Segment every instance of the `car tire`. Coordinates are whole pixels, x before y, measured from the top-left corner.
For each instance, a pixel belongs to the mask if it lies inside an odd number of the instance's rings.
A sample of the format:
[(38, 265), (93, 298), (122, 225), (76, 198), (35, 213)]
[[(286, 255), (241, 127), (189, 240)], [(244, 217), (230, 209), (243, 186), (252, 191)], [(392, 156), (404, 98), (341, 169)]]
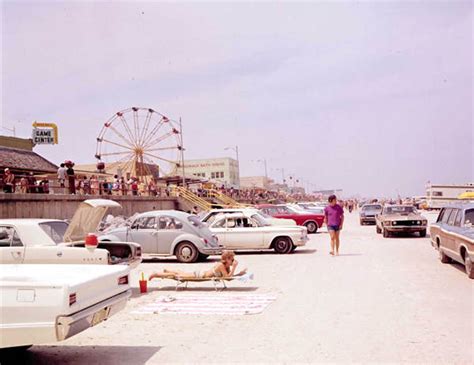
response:
[(308, 231), (308, 234), (313, 234), (317, 232), (318, 228), (318, 224), (315, 222), (310, 221), (312, 222), (307, 222), (305, 225)]
[(208, 259), (209, 255), (205, 254), (199, 253), (198, 258), (199, 261), (206, 261)]
[(427, 232), (426, 229), (423, 230), (419, 232), (420, 237), (426, 237)]
[(390, 237), (390, 233), (385, 227), (383, 230), (383, 237), (386, 238)]
[(377, 234), (381, 234), (382, 232), (381, 227), (380, 229), (377, 225), (376, 227), (376, 232)]
[(465, 260), (465, 270), (467, 274), (470, 279), (474, 279), (474, 265), (467, 252), (466, 255), (464, 262)]
[(276, 253), (281, 254), (286, 254), (291, 252), (291, 249), (293, 245), (291, 241), (288, 237), (278, 237), (274, 240), (273, 245), (273, 247)]
[(292, 244), (291, 252), (294, 252), (296, 250), (297, 246), (293, 245)]
[(191, 242), (185, 241), (180, 243), (176, 246), (175, 253), (176, 256), (178, 261), (182, 263), (193, 263), (197, 261), (199, 256), (199, 253), (197, 249)]
[(447, 264), (451, 262), (451, 258), (446, 255), (442, 250), (441, 248), (438, 249), (439, 253), (439, 258), (441, 262), (442, 263)]

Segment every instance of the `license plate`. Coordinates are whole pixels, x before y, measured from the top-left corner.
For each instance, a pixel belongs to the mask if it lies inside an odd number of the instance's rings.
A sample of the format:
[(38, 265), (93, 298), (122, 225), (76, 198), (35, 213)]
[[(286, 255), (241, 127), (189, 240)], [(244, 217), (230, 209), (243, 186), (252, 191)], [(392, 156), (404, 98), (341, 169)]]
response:
[(91, 326), (94, 326), (100, 323), (106, 319), (108, 315), (109, 309), (108, 307), (107, 307), (100, 310), (94, 314), (92, 319)]

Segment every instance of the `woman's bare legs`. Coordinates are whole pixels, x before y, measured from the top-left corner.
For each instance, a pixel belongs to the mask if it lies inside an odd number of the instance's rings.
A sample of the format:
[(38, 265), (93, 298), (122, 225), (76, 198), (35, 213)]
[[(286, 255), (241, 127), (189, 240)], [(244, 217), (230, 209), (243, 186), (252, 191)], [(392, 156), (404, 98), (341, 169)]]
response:
[(195, 277), (195, 273), (190, 273), (178, 270), (172, 270), (164, 269), (162, 273), (157, 272), (152, 274), (149, 276), (149, 280), (151, 280), (155, 278), (167, 278), (177, 276), (184, 278), (191, 278)]
[(331, 249), (330, 254), (333, 255), (334, 255), (335, 250), (336, 238), (336, 232), (332, 230), (329, 230), (330, 237), (331, 241)]
[(338, 255), (339, 255), (340, 237), (339, 239), (340, 235), (340, 230), (334, 232), (335, 234), (335, 254)]

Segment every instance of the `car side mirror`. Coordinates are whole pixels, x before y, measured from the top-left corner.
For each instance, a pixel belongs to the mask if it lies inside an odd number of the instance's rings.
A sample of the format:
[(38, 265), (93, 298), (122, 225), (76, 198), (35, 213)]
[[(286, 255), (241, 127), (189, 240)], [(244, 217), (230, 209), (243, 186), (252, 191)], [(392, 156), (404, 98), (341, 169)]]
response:
[(129, 227), (132, 229), (138, 229), (138, 224), (133, 224)]

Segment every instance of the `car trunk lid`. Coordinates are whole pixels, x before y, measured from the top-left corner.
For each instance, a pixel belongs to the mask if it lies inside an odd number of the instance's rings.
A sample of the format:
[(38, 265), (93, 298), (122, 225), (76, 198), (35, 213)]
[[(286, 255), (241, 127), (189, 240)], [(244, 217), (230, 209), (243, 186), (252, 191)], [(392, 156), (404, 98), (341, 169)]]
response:
[(89, 199), (91, 200), (86, 200), (81, 203), (75, 213), (64, 235), (64, 242), (70, 242), (83, 240), (88, 233), (96, 232), (98, 226), (101, 221), (109, 209), (112, 208), (121, 207), (121, 205), (113, 200), (101, 199)]

